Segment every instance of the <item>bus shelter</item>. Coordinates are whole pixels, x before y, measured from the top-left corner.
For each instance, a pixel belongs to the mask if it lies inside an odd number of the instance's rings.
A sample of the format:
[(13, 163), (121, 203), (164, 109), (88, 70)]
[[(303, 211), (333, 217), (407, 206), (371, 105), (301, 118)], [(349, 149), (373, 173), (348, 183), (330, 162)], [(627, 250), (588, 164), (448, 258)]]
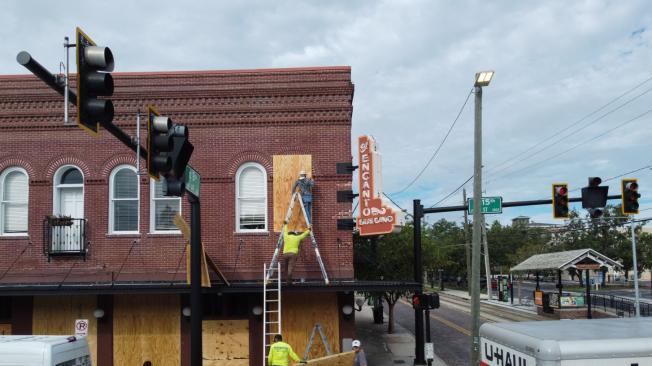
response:
[[(534, 255), (510, 269), (510, 272), (534, 272), (536, 276), (535, 303), (539, 309), (540, 306), (544, 312), (553, 313), (552, 307), (556, 307), (560, 310), (563, 308), (576, 308), (586, 305), (587, 309), (587, 318), (591, 318), (590, 275), (590, 270), (612, 269), (616, 270), (622, 268), (621, 264), (614, 260), (590, 248), (588, 249), (582, 249)], [(583, 299), (575, 296), (564, 296), (562, 278), (562, 271), (574, 268), (579, 275), (584, 269), (586, 282), (586, 295)], [(545, 293), (540, 288), (540, 273), (544, 271), (556, 271), (558, 280), (557, 285), (557, 293), (547, 294), (545, 301), (544, 300)]]

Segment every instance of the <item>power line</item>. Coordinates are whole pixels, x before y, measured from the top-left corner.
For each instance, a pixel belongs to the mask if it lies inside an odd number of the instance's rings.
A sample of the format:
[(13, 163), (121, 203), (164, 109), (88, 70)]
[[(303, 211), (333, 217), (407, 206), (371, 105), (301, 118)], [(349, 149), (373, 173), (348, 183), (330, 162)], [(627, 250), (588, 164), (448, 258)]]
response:
[(487, 183), (493, 182), (523, 171), (533, 167), (535, 167), (547, 162), (557, 157), (567, 153), (585, 144), (596, 140), (614, 131), (615, 130), (624, 126), (643, 117), (651, 112), (652, 112), (652, 108), (612, 128), (607, 130), (602, 133), (591, 138), (587, 140), (577, 144), (567, 149), (549, 157), (532, 164), (523, 167), (519, 169), (498, 177), (490, 180)]
[[(562, 138), (540, 150), (512, 164), (510, 164), (506, 167), (493, 172), (492, 175), (507, 168), (521, 161), (524, 161), (558, 143), (564, 139), (598, 121), (647, 93), (652, 89), (647, 89), (647, 90), (599, 117), (588, 124), (572, 132), (568, 135)], [(651, 80), (652, 80), (652, 76), (626, 91), (599, 108), (571, 124), (566, 130), (575, 125), (585, 120), (604, 109)], [(559, 135), (556, 133), (549, 136), (543, 140), (518, 154), (511, 157), (496, 165), (493, 169), (497, 169), (505, 164), (505, 163), (523, 156), (522, 155)]]
[(388, 195), (384, 192), (383, 191), (383, 195), (387, 198), (397, 207), (402, 211), (404, 212), (408, 212), (404, 209), (399, 205)]
[(468, 179), (459, 186), (445, 197), (440, 200), (431, 206), (429, 207), (431, 208), (435, 207), (456, 193), (463, 187), (472, 179), (473, 179), (474, 175), (471, 175)]
[(470, 97), (473, 92), (473, 89), (471, 89), (458, 113), (456, 117), (452, 123), (443, 139), (426, 164), (412, 181), (406, 186), (402, 189), (396, 192), (391, 193), (392, 195), (399, 194), (403, 192), (413, 185), (420, 177), (425, 171), (433, 160), (435, 158), (450, 134), (455, 125), (462, 113)]

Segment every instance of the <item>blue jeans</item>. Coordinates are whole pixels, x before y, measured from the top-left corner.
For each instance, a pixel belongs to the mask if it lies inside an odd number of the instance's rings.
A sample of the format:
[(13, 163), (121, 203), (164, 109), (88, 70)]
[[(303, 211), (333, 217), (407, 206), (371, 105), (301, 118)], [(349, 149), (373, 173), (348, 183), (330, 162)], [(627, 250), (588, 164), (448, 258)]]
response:
[(312, 195), (302, 195), (302, 201), (305, 209), (306, 215), (308, 222), (308, 224), (311, 224), (311, 213), (312, 199)]

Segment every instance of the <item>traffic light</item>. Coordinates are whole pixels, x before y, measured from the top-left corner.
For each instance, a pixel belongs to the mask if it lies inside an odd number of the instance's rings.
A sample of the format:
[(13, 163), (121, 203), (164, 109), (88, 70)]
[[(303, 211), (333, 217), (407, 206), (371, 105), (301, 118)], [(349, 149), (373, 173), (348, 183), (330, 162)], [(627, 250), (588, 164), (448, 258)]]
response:
[(422, 309), (423, 306), (422, 301), (422, 294), (414, 294), (412, 297), (412, 304), (414, 309)]
[(111, 99), (98, 99), (98, 97), (112, 97), (114, 86), (113, 79), (110, 73), (114, 68), (114, 60), (111, 50), (107, 47), (98, 46), (77, 26), (76, 33), (77, 90), (77, 121), (78, 125), (93, 135), (97, 135), (100, 123), (110, 123), (114, 116), (114, 108)]
[(556, 183), (552, 185), (552, 195), (553, 213), (553, 217), (557, 219), (562, 218), (569, 218), (569, 212), (568, 189), (568, 185), (566, 184)]
[(183, 125), (173, 125), (172, 130), (173, 146), (172, 151), (168, 154), (171, 161), (171, 168), (165, 176), (166, 178), (166, 185), (164, 188), (164, 195), (169, 196), (182, 196), (185, 192), (185, 184), (184, 175), (186, 167), (194, 150), (194, 146), (188, 141), (189, 136), (189, 132), (187, 127)]
[(596, 218), (601, 217), (603, 213), (603, 209), (606, 205), (608, 193), (608, 186), (600, 186), (601, 178), (597, 177), (589, 177), (588, 180), (589, 186), (582, 188), (582, 207), (588, 210), (592, 218)]
[(622, 179), (621, 184), (622, 200), (621, 211), (624, 215), (639, 214), (639, 205), (638, 200), (641, 196), (638, 192), (638, 186), (637, 179)]
[(426, 294), (427, 298), (427, 305), (428, 309), (437, 309), (440, 307), (440, 303), (439, 294), (437, 293)]
[(147, 129), (148, 133), (147, 152), (147, 165), (148, 173), (152, 179), (158, 181), (160, 176), (164, 176), (172, 168), (172, 160), (169, 153), (173, 150), (173, 139), (172, 122), (169, 117), (160, 116), (154, 107), (149, 106), (148, 109), (148, 118)]

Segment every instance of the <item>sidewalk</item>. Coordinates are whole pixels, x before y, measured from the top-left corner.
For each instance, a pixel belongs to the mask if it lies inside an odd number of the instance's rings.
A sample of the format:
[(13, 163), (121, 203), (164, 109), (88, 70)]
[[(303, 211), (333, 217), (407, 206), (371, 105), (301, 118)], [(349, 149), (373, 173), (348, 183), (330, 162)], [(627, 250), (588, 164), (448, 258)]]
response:
[[(374, 324), (373, 319), (372, 308), (365, 303), (360, 312), (356, 312), (355, 316), (356, 332), (358, 339), (361, 341), (362, 347), (365, 352), (369, 366), (394, 366), (399, 365), (412, 366), (414, 362), (415, 342), (414, 336), (405, 328), (395, 322), (395, 330), (394, 334), (387, 334), (387, 315), (383, 324)], [(435, 355), (432, 366), (447, 366), (444, 362)]]

